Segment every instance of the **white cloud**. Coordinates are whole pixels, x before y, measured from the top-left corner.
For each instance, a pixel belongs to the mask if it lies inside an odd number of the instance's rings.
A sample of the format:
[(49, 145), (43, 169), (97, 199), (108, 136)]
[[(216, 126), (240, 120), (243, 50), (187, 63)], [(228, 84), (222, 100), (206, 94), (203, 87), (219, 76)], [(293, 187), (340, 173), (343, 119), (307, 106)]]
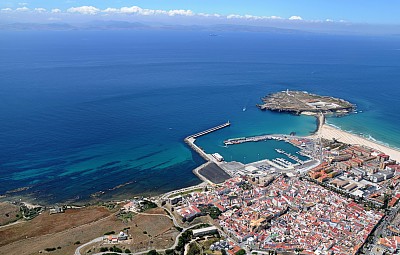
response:
[(131, 7), (123, 7), (118, 11), (121, 13), (129, 14), (133, 14), (140, 13), (143, 9), (137, 6), (133, 6)]
[(24, 7), (16, 8), (15, 11), (22, 12), (29, 11), (30, 9), (25, 6)]
[(102, 12), (107, 13), (119, 13), (119, 9), (115, 8), (107, 8), (103, 10), (102, 11)]
[(195, 14), (190, 10), (169, 10), (168, 13), (169, 16), (174, 16), (178, 15), (185, 16), (192, 16)]
[(148, 9), (144, 9), (140, 7), (136, 6), (130, 6), (132, 7), (113, 8), (107, 8), (101, 11), (101, 12), (111, 14), (109, 13), (130, 14), (141, 15), (145, 16), (156, 15), (181, 16), (194, 16), (195, 14), (193, 11), (189, 10), (171, 10), (165, 11), (167, 10)]
[[(294, 15), (288, 18), (284, 18), (277, 16), (260, 16), (247, 14), (243, 15), (235, 14), (223, 15), (216, 13), (212, 14), (206, 13), (196, 13), (191, 10), (179, 9), (168, 10), (150, 9), (145, 9), (138, 6), (130, 6), (118, 8), (111, 7), (103, 9), (100, 9), (94, 6), (78, 6), (63, 10), (56, 8), (49, 10), (42, 8), (29, 9), (26, 3), (20, 3), (20, 7), (14, 10), (9, 8), (0, 9), (1, 12), (20, 12), (33, 11), (37, 13), (50, 13), (54, 14), (67, 13), (71, 13), (85, 15), (98, 15), (109, 16), (118, 14), (121, 15), (132, 15), (151, 16), (155, 15), (175, 17), (176, 16), (194, 17), (214, 18), (232, 20), (237, 19), (249, 21), (262, 21), (275, 20), (290, 21), (294, 22), (303, 20), (303, 17)], [(321, 20), (306, 20), (306, 22), (346, 22), (344, 21), (335, 21), (331, 19), (326, 19), (325, 21)]]
[(268, 20), (275, 19), (273, 20), (282, 19), (281, 17), (277, 16), (263, 16), (247, 15), (249, 14), (243, 15), (232, 14), (225, 17), (228, 19), (238, 19), (255, 20)]
[(206, 17), (217, 17), (218, 18), (222, 16), (219, 14), (213, 13), (215, 14), (200, 13), (196, 14), (199, 16)]
[(22, 2), (17, 4), (20, 6), (28, 6), (28, 3), (24, 2)]
[(42, 13), (48, 11), (44, 8), (35, 8), (34, 10), (37, 12)]
[(67, 9), (67, 12), (72, 13), (76, 13), (88, 15), (94, 15), (100, 12), (100, 9), (97, 8), (93, 6), (83, 6), (79, 7), (74, 7)]
[(288, 19), (291, 20), (303, 20), (301, 16), (292, 16)]

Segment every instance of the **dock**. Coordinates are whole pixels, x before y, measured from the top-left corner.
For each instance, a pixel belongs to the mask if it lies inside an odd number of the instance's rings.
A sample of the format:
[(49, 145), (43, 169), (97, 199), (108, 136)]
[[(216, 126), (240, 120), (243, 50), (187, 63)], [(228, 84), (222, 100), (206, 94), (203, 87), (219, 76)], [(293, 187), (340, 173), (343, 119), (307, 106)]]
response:
[(220, 165), (223, 158), (219, 160), (211, 154), (207, 154), (204, 150), (195, 144), (196, 138), (200, 137), (202, 136), (219, 130), (230, 126), (230, 121), (214, 127), (187, 137), (184, 140), (187, 144), (203, 158), (207, 161), (207, 162), (192, 171), (194, 174), (203, 181), (212, 184), (218, 183), (222, 182), (230, 177), (229, 173), (228, 173), (218, 166)]
[(206, 130), (204, 131), (199, 132), (193, 135), (191, 135), (185, 138), (184, 141), (195, 151), (202, 157), (206, 160), (208, 161), (212, 161), (213, 162), (217, 160), (211, 155), (206, 153), (205, 153), (203, 149), (198, 146), (194, 143), (196, 139), (197, 138), (205, 135), (219, 130), (230, 126), (231, 124), (229, 121), (225, 123)]
[(285, 151), (281, 149), (275, 149), (275, 151), (281, 154), (285, 155), (289, 158), (295, 161), (300, 164), (304, 164), (304, 161), (300, 160), (296, 155), (292, 155), (292, 154)]
[(284, 141), (289, 137), (293, 138), (295, 136), (283, 135), (261, 135), (259, 136), (246, 137), (227, 139), (229, 140), (224, 141), (224, 144), (227, 145), (239, 144), (247, 142), (254, 142), (270, 140), (277, 140)]
[(229, 127), (231, 125), (229, 121), (225, 123), (212, 128), (208, 129), (204, 131), (202, 131), (193, 135), (188, 136), (187, 138), (195, 138), (195, 139), (202, 136), (216, 131), (222, 129), (226, 127)]

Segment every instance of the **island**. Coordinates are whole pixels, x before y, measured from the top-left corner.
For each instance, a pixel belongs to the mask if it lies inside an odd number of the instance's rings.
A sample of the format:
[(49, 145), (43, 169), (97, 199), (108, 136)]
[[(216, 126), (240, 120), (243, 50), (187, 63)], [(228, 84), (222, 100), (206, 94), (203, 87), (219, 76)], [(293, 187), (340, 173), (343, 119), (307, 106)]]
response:
[(291, 91), (287, 90), (279, 92), (270, 94), (263, 98), (262, 97), (263, 104), (256, 105), (262, 110), (268, 110), (282, 112), (286, 112), (298, 114), (314, 114), (318, 113), (343, 115), (355, 110), (355, 105), (345, 100), (328, 96), (322, 96), (314, 94), (309, 93), (305, 91)]

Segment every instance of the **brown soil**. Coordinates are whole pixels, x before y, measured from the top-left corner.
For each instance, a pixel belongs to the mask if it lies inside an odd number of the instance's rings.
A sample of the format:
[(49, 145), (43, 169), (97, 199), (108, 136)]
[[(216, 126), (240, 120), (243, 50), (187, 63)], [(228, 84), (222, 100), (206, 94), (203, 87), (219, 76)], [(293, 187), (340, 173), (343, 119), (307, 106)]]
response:
[(19, 214), (19, 206), (17, 206), (7, 202), (0, 202), (0, 226), (4, 225), (8, 223), (16, 221), (18, 218), (17, 219), (17, 214)]
[[(95, 222), (72, 228), (59, 232), (41, 236), (25, 239), (23, 238), (18, 241), (2, 246), (2, 254), (13, 254), (24, 255), (39, 254), (39, 251), (43, 251), (47, 248), (55, 248), (59, 247), (62, 248), (48, 253), (44, 252), (44, 254), (59, 255), (70, 255), (74, 254), (75, 250), (81, 244), (74, 244), (78, 241), (83, 244), (103, 235), (105, 232), (112, 231), (118, 231), (126, 227), (115, 215), (110, 215)], [(22, 225), (28, 224), (26, 223)]]
[[(157, 215), (143, 215), (139, 214), (134, 217), (132, 221), (127, 223), (127, 227), (129, 227), (128, 232), (131, 238), (127, 242), (115, 245), (124, 250), (127, 248), (133, 252), (136, 252), (151, 249), (165, 249), (172, 246), (176, 237), (179, 233), (175, 228), (172, 222), (172, 220), (165, 216)], [(81, 252), (84, 255), (89, 249), (93, 252), (98, 252), (101, 246), (113, 246), (113, 244), (98, 244), (83, 248)], [(147, 214), (160, 214), (167, 215), (162, 208), (155, 208), (144, 212)]]
[(63, 213), (50, 215), (48, 211), (42, 213), (42, 214), (30, 221), (12, 226), (0, 229), (0, 246), (25, 238), (29, 238), (55, 233), (95, 221), (105, 217), (111, 214), (111, 212), (105, 208), (101, 207), (87, 207), (89, 208), (77, 209), (70, 209)]
[[(92, 207), (81, 209), (69, 209), (63, 214), (59, 214), (49, 215), (48, 210), (31, 221), (25, 222), (15, 225), (5, 227), (0, 229), (0, 238), (1, 254), (11, 254), (26, 255), (37, 254), (41, 251), (46, 254), (58, 255), (73, 254), (76, 248), (81, 245), (103, 235), (107, 232), (112, 231), (118, 232), (125, 228), (129, 228), (128, 233), (132, 238), (122, 244), (115, 245), (124, 249), (128, 248), (132, 251), (145, 250), (149, 248), (168, 248), (173, 244), (178, 232), (173, 226), (172, 222), (169, 218), (159, 215), (136, 215), (132, 221), (125, 223), (118, 219), (115, 214), (102, 207)], [(91, 254), (86, 251), (98, 252), (100, 246), (113, 246), (108, 244), (98, 243), (86, 247), (81, 250), (81, 254)], [(166, 214), (160, 207), (146, 211), (146, 213), (153, 214)], [(44, 251), (47, 248), (56, 248), (56, 250), (48, 253)], [(80, 244), (74, 244), (79, 241)]]

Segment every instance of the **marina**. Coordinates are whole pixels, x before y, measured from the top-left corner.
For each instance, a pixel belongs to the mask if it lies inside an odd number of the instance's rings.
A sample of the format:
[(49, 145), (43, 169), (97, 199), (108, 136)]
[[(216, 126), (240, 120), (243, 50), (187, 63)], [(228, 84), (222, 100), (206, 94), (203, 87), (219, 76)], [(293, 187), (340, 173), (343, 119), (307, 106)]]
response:
[(283, 154), (287, 156), (289, 158), (295, 161), (300, 164), (304, 164), (305, 163), (304, 161), (299, 159), (296, 155), (292, 155), (292, 154), (280, 149), (275, 149), (275, 151), (281, 154)]

